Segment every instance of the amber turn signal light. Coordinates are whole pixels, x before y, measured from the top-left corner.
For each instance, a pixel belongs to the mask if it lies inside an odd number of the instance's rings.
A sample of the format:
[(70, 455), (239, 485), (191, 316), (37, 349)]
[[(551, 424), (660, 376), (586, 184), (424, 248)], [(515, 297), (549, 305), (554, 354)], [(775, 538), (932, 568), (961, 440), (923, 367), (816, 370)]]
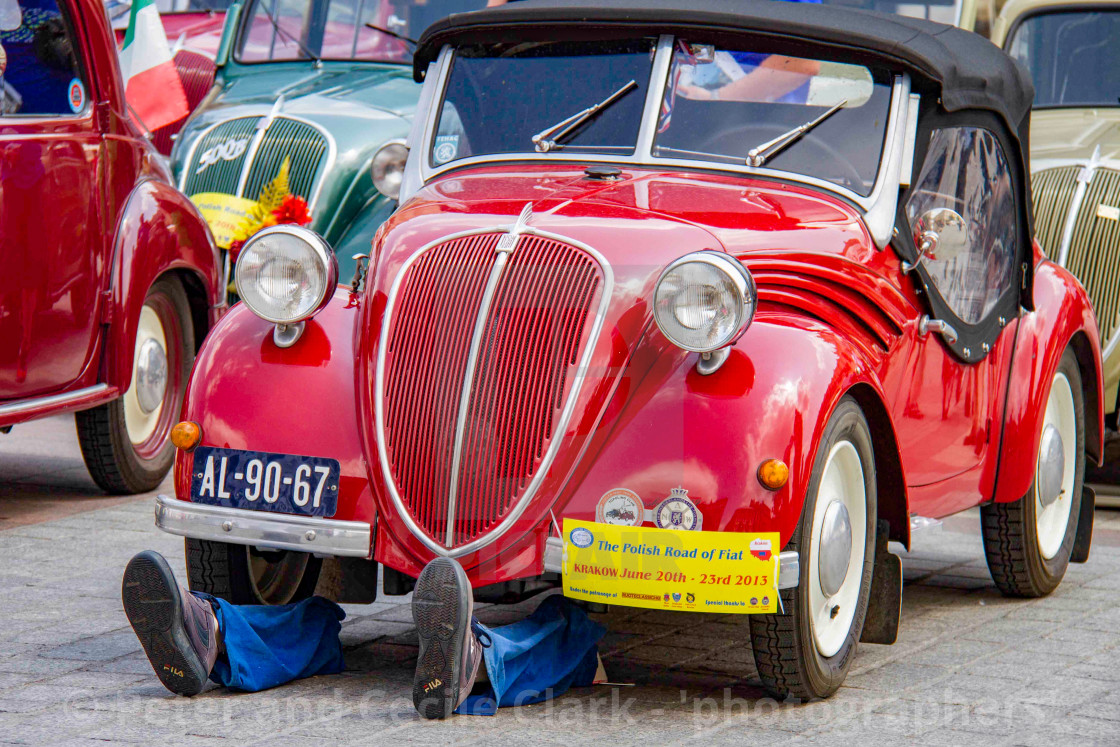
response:
[(774, 459), (767, 459), (761, 463), (758, 469), (758, 478), (761, 484), (766, 488), (770, 490), (777, 490), (784, 486), (787, 482), (789, 477), (789, 469), (787, 465), (780, 460)]
[(170, 438), (174, 446), (179, 449), (186, 451), (191, 451), (200, 443), (202, 435), (200, 425), (191, 421), (184, 421), (175, 425), (172, 429)]

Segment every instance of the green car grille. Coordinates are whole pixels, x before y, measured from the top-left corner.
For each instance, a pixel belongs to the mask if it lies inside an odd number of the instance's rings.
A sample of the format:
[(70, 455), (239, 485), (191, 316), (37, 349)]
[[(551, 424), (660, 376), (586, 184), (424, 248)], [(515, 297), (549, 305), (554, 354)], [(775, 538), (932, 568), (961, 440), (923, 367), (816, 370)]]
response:
[(1103, 344), (1112, 339), (1120, 329), (1120, 221), (1116, 216), (1116, 209), (1120, 207), (1120, 172), (1099, 168), (1094, 173), (1076, 218), (1066, 266), (1084, 285), (1094, 306)]
[[(285, 158), (289, 159), (289, 191), (311, 202), (328, 155), (328, 142), (324, 134), (308, 123), (281, 117), (273, 120), (258, 144), (254, 143), (261, 117), (246, 117), (223, 122), (212, 129), (200, 140), (191, 155), (183, 182), (183, 191), (190, 195), (206, 192), (216, 192), (256, 199), (263, 187), (276, 177)], [(246, 170), (244, 186), (239, 192), (238, 187)]]

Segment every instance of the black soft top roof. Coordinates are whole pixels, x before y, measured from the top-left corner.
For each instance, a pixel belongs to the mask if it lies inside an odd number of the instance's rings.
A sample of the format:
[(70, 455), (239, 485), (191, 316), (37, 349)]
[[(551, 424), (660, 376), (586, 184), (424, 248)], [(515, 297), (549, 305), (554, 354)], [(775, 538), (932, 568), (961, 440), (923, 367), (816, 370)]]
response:
[(924, 20), (833, 6), (766, 0), (704, 0), (702, 7), (694, 7), (689, 0), (526, 0), (495, 8), (451, 15), (428, 28), (421, 37), (413, 61), (417, 81), (444, 44), (610, 38), (663, 34), (749, 35), (766, 38), (773, 52), (810, 54), (809, 49), (830, 48), (843, 59), (883, 62), (911, 73), (917, 90), (936, 90), (946, 111), (981, 108), (1000, 114), (1014, 131), (1025, 127), (1034, 93), (1028, 74), (1000, 49), (975, 33)]

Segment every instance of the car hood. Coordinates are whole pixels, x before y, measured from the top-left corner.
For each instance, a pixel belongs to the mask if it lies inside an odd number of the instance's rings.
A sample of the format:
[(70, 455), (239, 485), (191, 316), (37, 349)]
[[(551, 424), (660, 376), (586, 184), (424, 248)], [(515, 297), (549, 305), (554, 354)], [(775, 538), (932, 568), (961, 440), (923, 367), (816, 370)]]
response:
[(1030, 148), (1033, 170), (1056, 165), (1047, 161), (1064, 160), (1084, 161), (1090, 159), (1099, 147), (1101, 159), (1120, 161), (1120, 108), (1103, 108), (1089, 109), (1074, 108), (1034, 110), (1031, 116), (1031, 139)]
[[(651, 302), (656, 281), (667, 264), (682, 255), (701, 250), (730, 252), (750, 261), (783, 252), (849, 254), (874, 250), (866, 231), (852, 209), (802, 188), (720, 175), (628, 170), (611, 182), (586, 178), (582, 167), (507, 167), (451, 173), (428, 185), (399, 209), (380, 232), (365, 295), (361, 340), (362, 415), (372, 479), (401, 502), (383, 514), (393, 533), (419, 557), (425, 552), (411, 523), (425, 527), (429, 542), (446, 530), (447, 495), (452, 473), (459, 475), (463, 493), (484, 502), (460, 507), (473, 513), (455, 548), (505, 531), (514, 542), (567, 500), (565, 490), (614, 396), (627, 397), (647, 375), (663, 375), (688, 355), (664, 339), (653, 322)], [(487, 307), (484, 289), (501, 245), (498, 237), (516, 223), (520, 214), (531, 231), (516, 242)], [(474, 370), (469, 400), (461, 399), (467, 370)], [(472, 336), (480, 342), (474, 369), (469, 362)], [(457, 473), (450, 466), (456, 447), (465, 456)], [(570, 421), (561, 415), (570, 406)]]

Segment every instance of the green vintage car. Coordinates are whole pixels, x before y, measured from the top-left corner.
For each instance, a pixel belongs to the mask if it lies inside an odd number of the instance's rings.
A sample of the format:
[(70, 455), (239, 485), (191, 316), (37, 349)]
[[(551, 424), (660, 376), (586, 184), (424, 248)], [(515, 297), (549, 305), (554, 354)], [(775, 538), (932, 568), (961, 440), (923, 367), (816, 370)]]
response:
[(310, 211), (310, 226), (335, 246), (340, 262), (340, 278), (347, 281), (354, 271), (353, 254), (367, 252), (376, 229), (395, 207), (394, 192), (407, 152), (404, 146), (421, 88), (412, 80), (411, 39), (433, 22), (450, 13), (474, 9), (485, 4), (485, 0), (252, 0), (230, 7), (217, 56), (216, 83), (180, 132), (171, 156), (178, 185), (202, 209), (220, 247), (228, 249), (263, 194), (270, 187), (304, 199)]

